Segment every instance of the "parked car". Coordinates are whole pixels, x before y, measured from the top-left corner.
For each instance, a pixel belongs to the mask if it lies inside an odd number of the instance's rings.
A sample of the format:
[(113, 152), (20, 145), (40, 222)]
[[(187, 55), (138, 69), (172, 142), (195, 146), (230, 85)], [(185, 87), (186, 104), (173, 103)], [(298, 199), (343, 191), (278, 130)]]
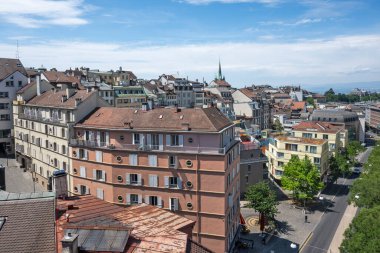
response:
[(360, 174), (362, 169), (362, 167), (353, 167), (352, 170), (353, 173), (356, 174)]

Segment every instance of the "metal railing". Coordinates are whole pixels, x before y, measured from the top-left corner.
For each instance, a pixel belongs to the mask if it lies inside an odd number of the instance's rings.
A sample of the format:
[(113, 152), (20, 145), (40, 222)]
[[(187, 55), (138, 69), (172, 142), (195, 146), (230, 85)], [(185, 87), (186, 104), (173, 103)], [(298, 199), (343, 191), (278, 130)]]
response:
[(140, 151), (151, 151), (174, 152), (182, 152), (202, 154), (225, 154), (229, 147), (222, 148), (206, 147), (197, 147), (175, 146), (155, 145), (133, 144), (123, 144), (115, 143), (115, 144), (103, 142), (75, 139), (70, 139), (70, 145), (74, 147), (95, 148), (113, 149), (117, 150)]
[(63, 125), (65, 125), (69, 122), (65, 121), (64, 121), (58, 118), (53, 117), (51, 118), (45, 118), (40, 115), (27, 114), (21, 113), (18, 116), (18, 118), (23, 119), (25, 119), (39, 121), (45, 123), (49, 123)]
[(244, 159), (240, 159), (240, 164), (248, 164), (262, 162), (268, 162), (268, 158), (265, 156), (261, 157), (253, 158)]

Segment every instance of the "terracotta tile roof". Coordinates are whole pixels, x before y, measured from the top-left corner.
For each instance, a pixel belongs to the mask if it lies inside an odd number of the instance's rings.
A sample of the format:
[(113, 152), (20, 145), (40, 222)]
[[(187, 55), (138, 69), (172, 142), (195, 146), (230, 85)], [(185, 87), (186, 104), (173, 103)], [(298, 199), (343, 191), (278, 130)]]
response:
[[(62, 215), (57, 221), (57, 240), (63, 239), (65, 226), (75, 227), (75, 225), (82, 226), (85, 224), (87, 226), (129, 226), (132, 230), (124, 252), (129, 252), (138, 253), (147, 252), (146, 249), (151, 251), (182, 253), (186, 251), (188, 236), (186, 233), (180, 232), (181, 229), (186, 230), (189, 226), (192, 227), (195, 222), (160, 208), (144, 204), (127, 207), (123, 207), (112, 204), (96, 198), (90, 195), (85, 196), (80, 196), (65, 200), (58, 200), (57, 207)], [(60, 245), (57, 252), (61, 252), (61, 246)], [(69, 221), (65, 218), (69, 215)], [(70, 210), (69, 206), (73, 206)]]
[(255, 98), (257, 97), (257, 93), (255, 92), (252, 91), (254, 90), (247, 88), (241, 88), (243, 89), (239, 89), (243, 94), (250, 98)]
[(298, 137), (282, 136), (278, 136), (275, 138), (283, 142), (295, 143), (308, 144), (321, 145), (323, 144), (328, 141), (324, 139), (320, 139), (302, 138)]
[(218, 85), (216, 86), (223, 87), (231, 87), (231, 86), (227, 81), (223, 80), (214, 80), (214, 82)]
[(345, 128), (342, 126), (333, 125), (326, 122), (314, 121), (304, 121), (302, 122), (301, 122), (297, 125), (293, 126), (293, 130), (304, 131), (320, 132), (327, 133), (336, 133)]
[(304, 101), (300, 101), (302, 102), (293, 102), (291, 108), (291, 110), (301, 110), (305, 109), (306, 105), (306, 102)]
[(65, 72), (55, 71), (44, 71), (43, 73), (44, 75), (50, 83), (65, 83), (74, 84), (72, 83), (78, 84), (80, 83), (79, 79), (77, 77), (73, 76), (66, 75), (66, 73)]
[(39, 96), (36, 96), (29, 101), (28, 105), (44, 106), (49, 107), (70, 108), (75, 108), (75, 100), (80, 98), (82, 102), (83, 101), (90, 97), (92, 94), (96, 93), (96, 91), (92, 91), (88, 92), (87, 90), (76, 90), (74, 94), (66, 100), (67, 101), (62, 102), (62, 96), (66, 94), (66, 90), (63, 90), (57, 91), (50, 90), (45, 92)]
[(18, 71), (27, 76), (27, 73), (20, 60), (18, 59), (0, 58), (0, 81), (1, 81), (10, 75), (17, 71)]
[(225, 128), (234, 124), (217, 109), (213, 107), (207, 108), (189, 108), (181, 109), (177, 112), (176, 108), (157, 108), (152, 110), (146, 111), (129, 108), (101, 107), (97, 110), (87, 117), (79, 124), (76, 126), (106, 128), (120, 128), (125, 129), (126, 125), (130, 123), (133, 129), (148, 130), (177, 131), (184, 131), (188, 123), (190, 131), (217, 132)]
[(285, 99), (289, 99), (291, 98), (288, 94), (284, 93), (276, 93), (271, 96), (274, 98), (278, 98), (278, 99), (282, 98)]
[(32, 194), (27, 195), (10, 193), (10, 195), (19, 195), (17, 198), (0, 201), (0, 216), (6, 216), (7, 218), (0, 232), (0, 252), (17, 252), (40, 253), (55, 253), (55, 231), (54, 222), (55, 218), (54, 197), (50, 196), (46, 197), (36, 197)]

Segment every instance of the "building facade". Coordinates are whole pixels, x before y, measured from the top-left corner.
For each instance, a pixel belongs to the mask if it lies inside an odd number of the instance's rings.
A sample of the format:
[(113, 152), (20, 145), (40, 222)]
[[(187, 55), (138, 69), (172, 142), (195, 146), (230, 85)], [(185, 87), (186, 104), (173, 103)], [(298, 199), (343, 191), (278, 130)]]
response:
[(376, 133), (379, 133), (380, 131), (380, 104), (375, 104), (377, 105), (370, 106), (367, 108), (366, 109), (366, 122), (370, 128), (372, 130)]
[(14, 149), (14, 145), (11, 137), (12, 133), (13, 125), (12, 102), (16, 97), (16, 92), (20, 89), (27, 84), (28, 80), (27, 73), (19, 59), (0, 58), (0, 153), (11, 153)]
[(317, 167), (321, 173), (321, 177), (327, 172), (328, 168), (329, 150), (328, 145), (328, 141), (324, 139), (315, 139), (294, 137), (282, 136), (278, 136), (271, 140), (269, 144), (268, 150), (266, 150), (266, 155), (268, 158), (268, 170), (270, 174), (273, 178), (280, 181), (284, 171), (284, 167), (294, 154), (301, 159), (303, 159), (307, 156)]
[(217, 108), (194, 109), (160, 108), (147, 111), (128, 108), (100, 108), (84, 120), (75, 126), (75, 139), (71, 140), (71, 146), (73, 190), (77, 194), (91, 194), (109, 202), (125, 205), (144, 203), (170, 210), (197, 222), (193, 230), (193, 240), (216, 252), (230, 252), (233, 248), (239, 225), (239, 182), (240, 178), (239, 165), (239, 144), (234, 139), (234, 126)]

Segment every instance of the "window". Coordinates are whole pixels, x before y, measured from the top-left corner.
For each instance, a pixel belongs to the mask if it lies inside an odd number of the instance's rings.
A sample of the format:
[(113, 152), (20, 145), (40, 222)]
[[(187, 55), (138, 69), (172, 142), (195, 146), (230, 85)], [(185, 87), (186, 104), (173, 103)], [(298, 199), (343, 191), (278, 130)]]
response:
[(248, 165), (247, 170), (249, 174), (251, 171), (251, 165)]
[(158, 204), (158, 197), (156, 196), (149, 196), (149, 204), (155, 206), (159, 205)]
[(133, 136), (133, 144), (140, 144), (140, 134), (134, 133)]
[(148, 155), (149, 166), (156, 167), (157, 165), (157, 155)]
[(104, 193), (103, 189), (97, 188), (97, 198), (104, 200)]
[(9, 109), (9, 103), (0, 103), (0, 109)]
[(80, 185), (79, 190), (80, 188), (80, 194), (82, 195), (89, 194), (89, 192), (90, 192), (88, 187), (84, 185)]
[(102, 156), (103, 158), (102, 151), (95, 151), (96, 157), (96, 162), (102, 162)]
[(66, 132), (65, 128), (62, 128), (61, 131), (61, 135), (64, 139), (66, 136)]
[(151, 137), (151, 148), (154, 150), (158, 150), (160, 146), (159, 134), (152, 134)]
[(316, 164), (320, 164), (320, 158), (316, 157), (314, 157), (314, 163)]
[(287, 144), (289, 143), (285, 144), (285, 149), (291, 151), (297, 151), (298, 149), (298, 145), (296, 144)]
[(166, 138), (166, 145), (169, 146), (183, 146), (183, 135), (178, 135), (172, 134), (174, 135), (167, 135)]
[(169, 177), (169, 187), (174, 188), (172, 187), (177, 187), (178, 183), (178, 178), (176, 177)]
[(80, 166), (80, 177), (86, 178), (86, 168), (84, 166)]
[(326, 134), (324, 134), (323, 137), (323, 139), (328, 139), (328, 135)]
[(312, 133), (302, 133), (302, 137), (305, 138), (312, 138)]
[(158, 187), (158, 176), (156, 175), (149, 175), (149, 186), (152, 187)]
[(315, 146), (310, 146), (310, 153), (315, 153), (313, 154), (317, 153), (317, 147)]
[(9, 87), (13, 87), (14, 85), (14, 81), (6, 81), (6, 85), (4, 86)]
[(169, 167), (172, 168), (177, 168), (177, 157), (175, 156), (170, 155), (169, 158)]
[(284, 153), (280, 152), (277, 152), (277, 157), (279, 158), (283, 158), (284, 157)]
[(177, 211), (178, 209), (178, 205), (179, 207), (178, 203), (178, 201), (179, 203), (178, 198), (169, 198), (169, 207), (171, 211)]
[(282, 167), (284, 164), (284, 162), (279, 161), (278, 163), (278, 167)]
[(22, 81), (18, 81), (18, 86), (21, 87), (22, 85)]
[(175, 188), (182, 189), (182, 182), (180, 178), (178, 177), (172, 177), (166, 176), (164, 177), (165, 183), (165, 187), (168, 188)]
[(7, 92), (0, 92), (0, 98), (8, 98), (9, 97), (9, 93)]
[(126, 178), (126, 182), (127, 184), (136, 185), (141, 185), (141, 174), (127, 174)]
[[(139, 195), (137, 194), (130, 194), (130, 204), (139, 204)], [(127, 205), (128, 203), (128, 197), (127, 199)]]
[(93, 179), (96, 180), (101, 181), (105, 181), (106, 177), (106, 175), (105, 171), (101, 170), (98, 170), (94, 169), (93, 172)]
[(275, 170), (275, 175), (278, 176), (282, 176), (283, 175), (283, 171), (281, 170)]
[(129, 157), (129, 163), (130, 165), (137, 166), (138, 164), (138, 158), (137, 154), (130, 154)]
[(62, 154), (66, 154), (66, 147), (67, 146), (63, 145), (61, 147)]
[(10, 115), (8, 114), (1, 114), (0, 116), (0, 120), (3, 121), (9, 121), (10, 119)]
[(59, 167), (59, 163), (57, 159), (55, 157), (54, 160), (54, 167), (58, 168)]
[(83, 149), (79, 149), (79, 158), (82, 159), (87, 160), (88, 155), (86, 154), (88, 153), (87, 150)]

